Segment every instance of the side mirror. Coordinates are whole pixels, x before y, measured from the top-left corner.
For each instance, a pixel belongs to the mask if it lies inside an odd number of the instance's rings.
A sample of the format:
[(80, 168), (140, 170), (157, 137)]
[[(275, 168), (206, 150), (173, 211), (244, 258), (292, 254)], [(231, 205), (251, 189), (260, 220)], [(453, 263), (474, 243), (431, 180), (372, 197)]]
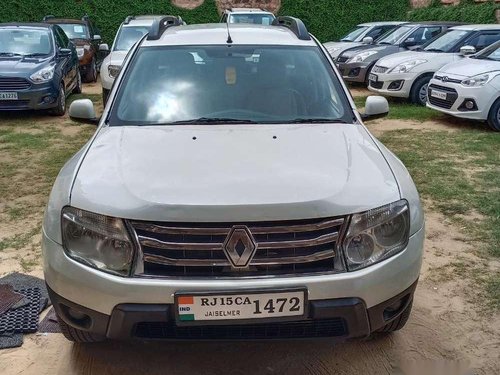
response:
[(67, 57), (71, 56), (72, 52), (72, 50), (68, 48), (60, 48), (58, 52), (59, 57)]
[(471, 55), (476, 53), (476, 48), (472, 46), (462, 46), (460, 49), (460, 55), (464, 56)]
[(97, 34), (93, 36), (93, 40), (97, 41), (101, 40), (101, 36)]
[(409, 38), (407, 39), (403, 42), (403, 46), (406, 47), (412, 47), (417, 45), (417, 43), (415, 39), (413, 38)]
[(368, 96), (366, 100), (364, 113), (362, 115), (363, 120), (370, 120), (386, 116), (389, 112), (389, 104), (386, 98), (381, 96)]
[(87, 123), (97, 125), (99, 120), (96, 115), (94, 105), (90, 99), (79, 99), (72, 102), (69, 109), (69, 117), (73, 120), (79, 122)]
[(362, 44), (368, 44), (366, 45), (373, 44), (373, 40), (374, 41), (372, 37), (366, 36), (368, 37), (364, 37), (362, 41)]
[(104, 43), (99, 45), (99, 51), (104, 52), (109, 52), (109, 48), (108, 44)]

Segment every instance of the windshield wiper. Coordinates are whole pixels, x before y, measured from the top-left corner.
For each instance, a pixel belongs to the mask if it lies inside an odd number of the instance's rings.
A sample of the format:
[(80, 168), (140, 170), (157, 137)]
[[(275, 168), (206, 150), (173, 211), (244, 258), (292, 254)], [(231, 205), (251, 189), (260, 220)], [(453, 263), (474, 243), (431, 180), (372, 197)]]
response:
[(46, 56), (49, 54), (45, 53), (32, 53), (30, 54), (26, 54), (22, 56), (24, 57), (35, 57)]
[(319, 118), (296, 118), (296, 119), (285, 121), (276, 122), (276, 123), (291, 124), (298, 123), (296, 124), (307, 123), (345, 123), (345, 121), (340, 119)]
[(377, 44), (382, 45), (392, 45), (392, 43), (388, 42), (380, 42)]
[(487, 60), (498, 61), (498, 60), (490, 58), (489, 56), (469, 56), (472, 58), (476, 59)]
[(6, 56), (10, 57), (17, 56), (22, 56), (22, 55), (18, 53), (6, 52), (0, 52), (0, 56)]
[(430, 48), (432, 49), (425, 49), (426, 52), (435, 52), (440, 53), (444, 52), (443, 50), (435, 48)]
[(204, 124), (208, 123), (213, 124), (257, 124), (257, 122), (252, 120), (243, 119), (227, 118), (214, 118), (202, 117), (200, 118), (187, 120), (183, 120), (167, 123), (167, 125), (172, 125), (195, 124)]

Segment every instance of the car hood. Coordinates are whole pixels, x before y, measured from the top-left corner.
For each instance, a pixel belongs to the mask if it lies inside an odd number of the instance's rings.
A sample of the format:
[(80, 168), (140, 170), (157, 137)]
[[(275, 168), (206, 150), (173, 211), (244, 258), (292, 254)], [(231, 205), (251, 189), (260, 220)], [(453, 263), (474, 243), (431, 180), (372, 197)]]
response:
[(129, 51), (113, 51), (108, 57), (111, 65), (116, 65), (121, 66), (128, 52)]
[(46, 58), (42, 59), (36, 58), (5, 57), (0, 57), (0, 76), (28, 76), (42, 68), (49, 62), (51, 58)]
[(464, 58), (459, 61), (449, 64), (445, 66), (439, 70), (439, 74), (447, 74), (455, 76), (470, 77), (494, 71), (500, 71), (500, 62), (496, 61)]
[[(325, 47), (328, 51), (332, 57), (336, 57), (340, 55), (343, 52), (349, 49), (365, 45), (359, 42), (329, 42), (324, 44)], [(332, 49), (336, 49), (335, 51), (331, 51)]]
[(368, 57), (365, 61), (369, 61), (376, 60), (384, 56), (398, 52), (401, 50), (399, 46), (391, 45), (361, 45), (361, 46), (350, 49), (346, 51), (341, 55), (350, 58), (359, 53), (367, 51), (376, 51), (377, 53), (372, 55)]
[(398, 185), (385, 159), (363, 125), (316, 124), (312, 125), (242, 125), (115, 127), (104, 127), (88, 150), (75, 179), (71, 195), (71, 206), (107, 215), (142, 220), (187, 221), (244, 221), (297, 219), (336, 216), (362, 211), (395, 201), (400, 198)]

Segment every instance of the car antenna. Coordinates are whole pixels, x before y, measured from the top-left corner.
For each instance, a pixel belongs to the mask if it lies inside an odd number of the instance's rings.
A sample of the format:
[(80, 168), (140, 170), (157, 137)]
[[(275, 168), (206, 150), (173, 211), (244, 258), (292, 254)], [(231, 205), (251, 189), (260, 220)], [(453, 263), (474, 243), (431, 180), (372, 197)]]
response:
[(229, 27), (229, 23), (226, 23), (228, 37), (226, 43), (231, 44), (233, 43), (233, 41), (230, 34)]

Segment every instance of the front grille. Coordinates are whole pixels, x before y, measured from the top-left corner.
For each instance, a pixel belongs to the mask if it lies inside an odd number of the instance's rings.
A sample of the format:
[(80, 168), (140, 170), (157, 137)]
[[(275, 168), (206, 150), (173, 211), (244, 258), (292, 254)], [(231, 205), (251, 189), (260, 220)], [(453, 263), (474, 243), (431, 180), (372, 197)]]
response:
[(0, 100), (0, 109), (25, 109), (29, 108), (30, 101), (28, 100)]
[(349, 58), (350, 57), (344, 56), (339, 56), (336, 61), (338, 62), (336, 63), (342, 63), (346, 62)]
[(389, 68), (376, 65), (372, 68), (372, 72), (375, 73), (383, 73), (387, 72), (387, 71)]
[[(431, 84), (428, 89), (428, 99), (431, 104), (441, 108), (450, 109), (458, 98), (458, 94), (455, 89), (439, 85)], [(448, 93), (447, 94), (446, 99), (442, 99), (431, 96), (431, 90), (434, 89)]]
[(348, 335), (347, 325), (344, 319), (340, 318), (331, 318), (333, 319), (297, 321), (274, 323), (235, 325), (180, 326), (176, 326), (174, 322), (143, 322), (136, 325), (133, 332), (133, 336), (144, 339), (210, 340), (272, 339), (310, 338), (333, 337), (340, 337)]
[(376, 89), (382, 89), (383, 87), (384, 82), (382, 81), (375, 81), (377, 82), (370, 80), (369, 82), (369, 86)]
[[(217, 277), (264, 276), (335, 271), (334, 266), (339, 236), (343, 233), (344, 218), (330, 218), (297, 221), (275, 222), (243, 223), (159, 223), (132, 221), (131, 225), (135, 232), (141, 252), (136, 270), (136, 276)], [(234, 269), (224, 251), (224, 243), (233, 226), (247, 226), (255, 241), (257, 248), (253, 257), (246, 268)]]
[(0, 77), (0, 91), (12, 91), (25, 90), (30, 88), (31, 87), (31, 83), (27, 80), (23, 78), (11, 77)]
[(453, 79), (446, 76), (443, 76), (435, 75), (433, 78), (437, 80), (438, 80), (445, 82), (456, 83), (460, 83), (463, 81), (459, 79)]

